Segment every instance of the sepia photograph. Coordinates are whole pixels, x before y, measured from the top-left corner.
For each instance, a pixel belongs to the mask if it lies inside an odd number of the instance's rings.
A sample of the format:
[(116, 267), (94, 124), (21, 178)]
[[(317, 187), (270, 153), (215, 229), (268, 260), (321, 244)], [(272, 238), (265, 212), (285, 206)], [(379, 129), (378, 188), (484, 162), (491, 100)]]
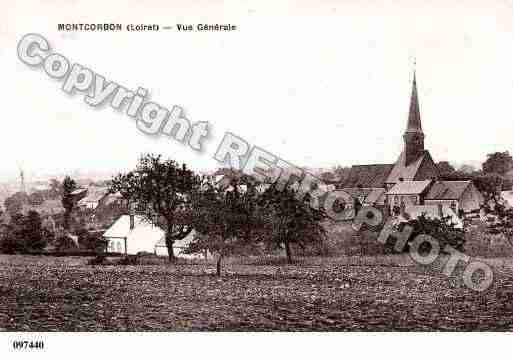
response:
[(298, 1), (146, 0), (113, 1), (57, 0), (22, 1), (8, 0), (0, 3), (0, 48), (2, 120), (0, 170), (0, 352), (66, 355), (80, 347), (78, 355), (147, 355), (150, 346), (160, 355), (203, 357), (221, 352), (230, 357), (368, 355), (390, 354), (404, 356), (423, 347), (453, 348), (453, 355), (488, 353), (490, 333), (506, 348), (513, 319), (513, 0), (431, 0), (302, 0)]

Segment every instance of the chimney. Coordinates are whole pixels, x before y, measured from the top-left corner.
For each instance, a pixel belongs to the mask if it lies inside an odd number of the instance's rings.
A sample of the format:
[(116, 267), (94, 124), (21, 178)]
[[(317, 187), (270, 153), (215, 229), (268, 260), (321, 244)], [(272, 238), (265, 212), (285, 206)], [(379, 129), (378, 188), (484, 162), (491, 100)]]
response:
[(438, 215), (440, 219), (444, 217), (443, 212), (443, 205), (440, 203), (438, 203), (437, 206), (438, 211)]

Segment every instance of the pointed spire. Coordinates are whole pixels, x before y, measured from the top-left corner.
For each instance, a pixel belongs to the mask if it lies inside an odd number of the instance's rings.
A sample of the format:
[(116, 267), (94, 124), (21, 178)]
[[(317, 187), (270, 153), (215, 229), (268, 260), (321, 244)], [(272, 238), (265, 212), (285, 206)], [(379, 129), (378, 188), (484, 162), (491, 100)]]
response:
[(416, 61), (414, 58), (414, 68), (413, 75), (412, 91), (410, 101), (408, 120), (406, 132), (415, 132), (422, 133), (421, 121), (419, 105), (417, 94), (416, 75), (416, 71), (415, 67)]

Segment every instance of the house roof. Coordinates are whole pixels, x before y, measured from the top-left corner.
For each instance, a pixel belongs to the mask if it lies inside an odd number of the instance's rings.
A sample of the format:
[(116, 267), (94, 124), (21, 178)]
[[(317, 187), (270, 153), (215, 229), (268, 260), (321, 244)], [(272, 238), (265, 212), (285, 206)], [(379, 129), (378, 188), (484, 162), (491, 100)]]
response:
[(373, 188), (367, 196), (364, 201), (365, 203), (373, 205), (373, 204), (377, 204), (382, 205), (385, 203), (385, 194), (386, 190), (383, 188)]
[(425, 180), (423, 181), (405, 181), (399, 182), (392, 187), (387, 193), (387, 195), (407, 195), (420, 194), (425, 191), (431, 182), (430, 180)]
[(359, 186), (366, 188), (372, 188), (383, 187), (387, 178), (391, 171), (394, 166), (393, 164), (373, 164), (371, 165), (353, 165), (350, 170), (348, 176), (342, 185), (343, 188), (355, 188)]
[(471, 181), (438, 181), (432, 186), (427, 194), (425, 199), (430, 200), (440, 200), (459, 199), (471, 183)]
[[(128, 237), (131, 231), (130, 228), (130, 215), (121, 215), (107, 230), (103, 235), (103, 237), (110, 238), (124, 238)], [(141, 226), (154, 226), (147, 221), (144, 217), (139, 215), (134, 215), (134, 228)]]
[(108, 188), (102, 188), (104, 187), (97, 188), (89, 187), (87, 195), (78, 202), (80, 204), (84, 204), (88, 202), (97, 202), (101, 200), (102, 198), (108, 194)]
[(350, 195), (353, 199), (360, 199), (360, 197), (366, 198), (372, 191), (372, 188), (361, 188), (355, 187), (357, 188), (343, 188), (343, 191)]
[(86, 188), (80, 188), (78, 189), (77, 189), (71, 192), (71, 195), (82, 195), (86, 193), (87, 193), (88, 189)]

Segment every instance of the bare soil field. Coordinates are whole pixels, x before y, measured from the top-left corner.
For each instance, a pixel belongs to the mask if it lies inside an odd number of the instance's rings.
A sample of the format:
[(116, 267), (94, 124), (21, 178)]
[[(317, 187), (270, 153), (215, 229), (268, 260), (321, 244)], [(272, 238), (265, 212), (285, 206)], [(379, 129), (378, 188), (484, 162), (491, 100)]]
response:
[(480, 294), (465, 287), (458, 276), (450, 278), (443, 275), (439, 267), (425, 267), (415, 264), (405, 256), (350, 257), (301, 259), (297, 265), (286, 265), (269, 261), (232, 261), (226, 265), (224, 277), (218, 278), (213, 275), (213, 264), (202, 264), (115, 266), (87, 266), (85, 258), (62, 258), (19, 256), (0, 256), (0, 329), (11, 331), (232, 331), (288, 330), (313, 331), (333, 330), (337, 331), (360, 330), (372, 331), (395, 330), (513, 330), (513, 280), (503, 272), (511, 272), (511, 260), (496, 260), (494, 264), (498, 267), (492, 287)]

